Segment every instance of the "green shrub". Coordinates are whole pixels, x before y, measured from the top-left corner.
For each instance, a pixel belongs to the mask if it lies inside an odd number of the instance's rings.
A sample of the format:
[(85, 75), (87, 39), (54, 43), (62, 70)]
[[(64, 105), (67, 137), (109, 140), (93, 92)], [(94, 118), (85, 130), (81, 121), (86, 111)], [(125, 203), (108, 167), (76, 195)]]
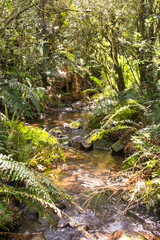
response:
[(131, 138), (132, 144), (130, 143), (126, 148), (130, 154), (130, 156), (125, 160), (124, 165), (125, 168), (132, 167), (134, 173), (132, 178), (138, 179), (130, 195), (130, 198), (135, 201), (136, 200), (138, 201), (140, 197), (146, 203), (147, 207), (152, 207), (157, 204), (158, 204), (160, 200), (159, 195), (160, 197), (160, 153), (160, 124), (155, 125), (150, 125), (140, 130)]
[(52, 163), (59, 158), (64, 159), (60, 146), (56, 138), (51, 136), (44, 130), (37, 128), (26, 126), (18, 120), (14, 120), (14, 116), (12, 120), (8, 120), (4, 115), (1, 115), (0, 128), (0, 146), (1, 150), (0, 159), (0, 192), (1, 196), (0, 203), (0, 212), (4, 213), (0, 216), (0, 228), (5, 228), (7, 224), (12, 224), (13, 218), (12, 210), (9, 209), (7, 205), (4, 201), (4, 199), (10, 199), (13, 197), (21, 201), (36, 207), (38, 211), (42, 214), (47, 215), (47, 208), (51, 208), (61, 216), (60, 210), (56, 208), (55, 201), (64, 198), (70, 198), (62, 192), (54, 183), (53, 181), (46, 177), (42, 174), (36, 171), (36, 167), (38, 163), (40, 163), (46, 166)]

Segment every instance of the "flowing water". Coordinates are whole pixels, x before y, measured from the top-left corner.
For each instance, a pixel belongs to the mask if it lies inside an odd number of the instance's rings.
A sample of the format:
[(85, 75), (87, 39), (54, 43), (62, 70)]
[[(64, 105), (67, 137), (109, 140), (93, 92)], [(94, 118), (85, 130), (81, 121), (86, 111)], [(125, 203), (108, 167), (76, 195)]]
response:
[[(68, 107), (63, 110), (55, 112), (53, 116), (50, 117), (38, 124), (33, 124), (43, 127), (49, 131), (53, 128), (57, 127), (62, 131), (61, 135), (69, 137), (74, 148), (66, 147), (66, 162), (60, 162), (56, 165), (45, 173), (49, 176), (69, 194), (73, 197), (73, 201), (85, 209), (83, 210), (72, 204), (64, 203), (64, 212), (68, 214), (72, 219), (63, 219), (59, 221), (56, 230), (46, 221), (38, 222), (29, 220), (28, 222), (23, 223), (19, 231), (29, 230), (30, 232), (39, 231), (43, 231), (46, 240), (76, 240), (84, 236), (88, 239), (81, 229), (77, 227), (76, 222), (92, 236), (92, 239), (108, 239), (107, 233), (112, 233), (119, 229), (125, 229), (141, 233), (146, 236), (147, 239), (151, 239), (155, 233), (158, 237), (154, 239), (160, 239), (160, 221), (157, 216), (139, 207), (132, 209), (126, 209), (127, 203), (121, 200), (117, 195), (110, 191), (105, 191), (102, 195), (99, 190), (103, 191), (107, 186), (116, 184), (118, 182), (123, 184), (128, 179), (122, 174), (117, 178), (120, 169), (123, 157), (112, 157), (109, 148), (109, 143), (106, 141), (99, 141), (95, 143), (92, 151), (86, 152), (80, 150), (79, 141), (85, 136), (87, 131), (86, 129), (89, 112), (86, 105), (81, 110)], [(70, 123), (77, 120), (80, 121), (83, 127), (82, 129), (70, 130), (64, 128), (64, 123)]]

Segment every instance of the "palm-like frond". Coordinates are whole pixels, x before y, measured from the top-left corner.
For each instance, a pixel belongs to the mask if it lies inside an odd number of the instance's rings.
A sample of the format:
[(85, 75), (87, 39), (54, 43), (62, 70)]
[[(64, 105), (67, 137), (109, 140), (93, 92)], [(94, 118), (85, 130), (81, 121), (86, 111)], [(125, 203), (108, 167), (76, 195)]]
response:
[(40, 96), (43, 95), (39, 93), (42, 92), (37, 90), (39, 89), (35, 89), (30, 86), (27, 86), (26, 84), (18, 82), (17, 80), (8, 80), (4, 82), (0, 83), (2, 91), (0, 93), (0, 97), (3, 105), (6, 105), (10, 112), (12, 113), (16, 112), (16, 114), (21, 116), (21, 115), (29, 117), (31, 117), (33, 113), (33, 107), (38, 113), (40, 110)]
[(132, 99), (128, 99), (117, 106), (113, 108), (109, 114), (101, 121), (101, 126), (100, 128), (93, 131), (92, 130), (91, 136), (88, 141), (90, 142), (101, 138), (105, 135), (110, 134), (117, 131), (122, 130), (130, 129), (134, 132), (141, 127), (141, 123), (137, 123), (133, 120), (135, 120), (135, 118), (140, 117), (141, 118), (146, 112), (146, 111), (145, 107), (134, 100)]
[[(49, 207), (51, 208), (59, 214), (60, 214), (59, 208), (58, 210), (54, 202), (59, 198), (63, 198), (67, 197), (68, 199), (68, 196), (63, 193), (52, 181), (45, 177), (41, 174), (27, 168), (25, 164), (14, 161), (8, 156), (7, 156), (0, 154), (0, 174), (5, 178), (8, 183), (9, 184), (2, 184), (1, 182), (0, 192), (1, 194), (12, 195), (16, 198), (22, 201), (29, 203), (37, 208), (40, 212), (44, 214), (45, 212), (45, 208)], [(18, 184), (16, 186), (16, 182), (21, 182), (23, 187), (19, 187)], [(13, 181), (15, 186), (10, 186), (9, 183)], [(42, 210), (41, 212), (41, 208), (43, 208)]]

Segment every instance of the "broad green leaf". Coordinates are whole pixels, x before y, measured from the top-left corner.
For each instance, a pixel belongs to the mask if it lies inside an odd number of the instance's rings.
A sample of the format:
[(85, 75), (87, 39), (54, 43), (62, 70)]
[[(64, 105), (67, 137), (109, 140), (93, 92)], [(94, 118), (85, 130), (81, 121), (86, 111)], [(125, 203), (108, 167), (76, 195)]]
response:
[(69, 22), (65, 20), (64, 23), (64, 24), (66, 27), (70, 24), (67, 23)]
[(101, 87), (102, 87), (102, 85), (101, 80), (93, 76), (89, 77), (94, 81)]
[(6, 2), (7, 9), (12, 9), (12, 5), (6, 0), (5, 2)]
[(73, 0), (70, 0), (69, 6), (70, 5), (71, 6), (73, 2)]
[(66, 15), (66, 12), (61, 12), (61, 15), (64, 16)]

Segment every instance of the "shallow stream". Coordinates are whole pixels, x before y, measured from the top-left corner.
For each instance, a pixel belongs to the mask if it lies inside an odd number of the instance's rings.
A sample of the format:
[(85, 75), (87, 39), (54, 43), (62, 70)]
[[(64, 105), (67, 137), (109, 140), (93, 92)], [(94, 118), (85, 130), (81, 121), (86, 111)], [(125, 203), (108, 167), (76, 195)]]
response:
[[(160, 221), (157, 216), (139, 207), (132, 209), (125, 210), (128, 205), (117, 196), (107, 191), (103, 194), (96, 194), (100, 189), (102, 190), (110, 184), (114, 184), (118, 181), (123, 183), (128, 180), (122, 173), (120, 177), (116, 177), (120, 169), (123, 158), (111, 156), (108, 142), (100, 141), (96, 142), (92, 151), (86, 152), (79, 149), (79, 142), (85, 135), (89, 110), (86, 105), (82, 107), (77, 105), (73, 107), (67, 107), (60, 111), (56, 111), (53, 116), (48, 118), (33, 126), (39, 125), (49, 131), (53, 128), (58, 127), (64, 136), (68, 136), (72, 143), (73, 149), (67, 146), (66, 149), (66, 162), (59, 162), (57, 168), (53, 165), (53, 169), (47, 170), (47, 175), (48, 175), (69, 194), (73, 197), (73, 201), (83, 208), (85, 209), (83, 210), (71, 204), (64, 203), (64, 210), (73, 220), (63, 219), (58, 222), (58, 226), (56, 231), (48, 222), (41, 222), (29, 220), (23, 223), (19, 230), (21, 232), (28, 230), (31, 232), (40, 231), (44, 232), (44, 236), (46, 240), (76, 240), (82, 237), (89, 239), (86, 235), (76, 224), (77, 223), (90, 234), (91, 239), (108, 239), (108, 233), (112, 233), (119, 229), (125, 229), (143, 234), (148, 239), (154, 239), (153, 235), (159, 236), (156, 239), (160, 238)], [(69, 130), (64, 127), (64, 123), (70, 123), (77, 120), (81, 122), (83, 129)]]

